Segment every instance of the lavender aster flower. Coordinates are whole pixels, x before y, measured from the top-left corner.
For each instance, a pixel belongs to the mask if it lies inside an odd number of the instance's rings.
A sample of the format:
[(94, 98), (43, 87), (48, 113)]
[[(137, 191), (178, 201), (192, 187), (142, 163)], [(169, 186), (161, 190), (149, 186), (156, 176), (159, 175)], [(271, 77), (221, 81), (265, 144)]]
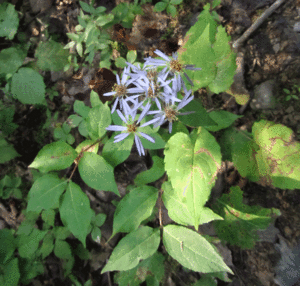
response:
[(171, 60), (167, 55), (166, 55), (158, 49), (154, 51), (157, 55), (163, 58), (165, 60), (155, 59), (154, 59), (150, 57), (144, 59), (146, 60), (145, 65), (152, 66), (165, 66), (164, 71), (168, 70), (167, 74), (171, 72), (171, 73), (175, 75), (175, 77), (178, 77), (178, 79), (184, 86), (184, 83), (181, 76), (182, 73), (193, 87), (193, 83), (186, 73), (185, 74), (184, 69), (191, 70), (201, 70), (201, 68), (197, 68), (193, 67), (196, 65), (183, 65), (178, 59), (178, 54), (173, 52)]
[(177, 116), (181, 115), (185, 115), (193, 113), (195, 111), (179, 113), (180, 108), (181, 109), (189, 103), (194, 99), (194, 96), (189, 97), (191, 93), (191, 89), (189, 92), (187, 92), (185, 96), (178, 105), (177, 107), (173, 104), (166, 103), (164, 108), (163, 110), (161, 109), (157, 111), (149, 111), (148, 114), (155, 114), (153, 119), (158, 119), (157, 123), (156, 121), (153, 127), (155, 128), (163, 124), (168, 121), (169, 121), (169, 133), (173, 132), (172, 131), (172, 125), (173, 121), (177, 121), (178, 120)]
[(138, 129), (149, 125), (157, 121), (157, 118), (151, 120), (139, 126), (141, 120), (145, 117), (149, 110), (152, 104), (148, 104), (144, 108), (137, 121), (135, 120), (137, 113), (138, 107), (131, 110), (127, 110), (124, 116), (120, 110), (116, 110), (119, 116), (126, 125), (126, 126), (115, 125), (111, 125), (106, 128), (106, 130), (113, 131), (119, 131), (123, 132), (114, 137), (114, 143), (120, 142), (126, 138), (133, 133), (135, 142), (138, 152), (140, 156), (145, 154), (144, 148), (139, 137), (141, 136), (153, 143), (155, 143), (154, 138), (138, 130)]
[(114, 85), (113, 90), (112, 92), (109, 92), (102, 95), (107, 96), (112, 96), (112, 94), (115, 98), (115, 101), (112, 108), (111, 112), (112, 114), (115, 110), (118, 103), (119, 101), (121, 108), (121, 110), (125, 110), (123, 111), (129, 110), (129, 107), (127, 102), (130, 101), (134, 104), (135, 103), (134, 99), (137, 97), (127, 97), (129, 93), (130, 94), (139, 93), (143, 92), (143, 89), (139, 87), (133, 88), (127, 88), (129, 84), (133, 83), (135, 79), (127, 80), (127, 74), (126, 76), (127, 70), (125, 66), (121, 81), (119, 75), (116, 75), (117, 80), (117, 84)]

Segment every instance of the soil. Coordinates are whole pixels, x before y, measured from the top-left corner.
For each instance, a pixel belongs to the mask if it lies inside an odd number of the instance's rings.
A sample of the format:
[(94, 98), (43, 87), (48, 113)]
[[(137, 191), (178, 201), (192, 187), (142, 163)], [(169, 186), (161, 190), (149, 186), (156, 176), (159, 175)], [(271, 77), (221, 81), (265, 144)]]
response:
[[(296, 138), (300, 140), (300, 100), (294, 99), (287, 101), (283, 89), (293, 90), (296, 84), (300, 85), (300, 33), (295, 32), (293, 28), (300, 19), (300, 1), (287, 0), (248, 38), (237, 52), (242, 52), (244, 56), (244, 87), (253, 98), (254, 87), (268, 80), (275, 80), (277, 84), (277, 92), (274, 96), (277, 102), (276, 109), (253, 109), (249, 104), (241, 111), (240, 106), (226, 93), (210, 96), (203, 90), (196, 91), (195, 96), (201, 99), (206, 108), (212, 110), (221, 109), (245, 115), (234, 123), (236, 127), (250, 132), (254, 122), (263, 119), (286, 125), (294, 131)], [(223, 246), (231, 258), (227, 258), (235, 275), (230, 277), (233, 282), (224, 282), (218, 279), (216, 285), (244, 286), (275, 286), (275, 267), (282, 256), (276, 247), (281, 238), (293, 249), (300, 241), (300, 194), (298, 189), (292, 191), (263, 187), (242, 178), (232, 166), (219, 175), (222, 192), (227, 192), (231, 186), (239, 185), (244, 193), (244, 201), (251, 205), (258, 205), (268, 208), (278, 208), (282, 214), (276, 220), (273, 227), (274, 235), (270, 234), (270, 238), (260, 240), (251, 251), (228, 245)], [(126, 29), (116, 24), (111, 31), (112, 38), (128, 49), (136, 49), (140, 59), (146, 56), (154, 56), (153, 51), (158, 48), (169, 56), (178, 49), (186, 32), (194, 24), (206, 1), (202, 0), (187, 0), (178, 8), (178, 16), (173, 18), (165, 13), (153, 13), (153, 7), (158, 1), (143, 6), (144, 14), (136, 17), (132, 29)], [(34, 159), (43, 146), (53, 141), (53, 121), (46, 130), (41, 127), (46, 123), (45, 108), (38, 106), (27, 106), (17, 103), (14, 121), (19, 126), (9, 139), (21, 156), (1, 168), (0, 178), (10, 172), (22, 177), (24, 185), (29, 190), (32, 176), (27, 167)], [(58, 122), (64, 122), (73, 111), (72, 104), (76, 99), (84, 101), (88, 106), (90, 89), (85, 79), (91, 79), (93, 87), (103, 101), (103, 93), (110, 91), (115, 81), (112, 71), (121, 72), (116, 66), (110, 71), (97, 69), (97, 55), (95, 61), (88, 69), (82, 69), (78, 72), (73, 71), (66, 73), (43, 73), (47, 87), (55, 86), (59, 92), (59, 96), (48, 102), (52, 114), (59, 112)], [(24, 15), (19, 28), (33, 41), (38, 42), (43, 38), (43, 23), (50, 22), (49, 33), (55, 34), (58, 40), (65, 45), (68, 41), (66, 33), (74, 30), (76, 25), (79, 5), (76, 0), (38, 0), (32, 1), (14, 0), (13, 3)], [(104, 245), (106, 239), (110, 236), (114, 208), (111, 202), (118, 198), (113, 195), (96, 191), (86, 186), (75, 172), (74, 179), (88, 195), (96, 212), (106, 212), (109, 218), (102, 230), (102, 241), (97, 244), (90, 239), (87, 246), (91, 250), (92, 258), (87, 264), (76, 260), (74, 272), (82, 284), (89, 279), (93, 279), (94, 285), (118, 285), (113, 282), (113, 275), (100, 275), (100, 270), (122, 235), (117, 236), (108, 245)], [(223, 0), (216, 10), (219, 15), (220, 23), (225, 27), (233, 42), (243, 34), (267, 8), (273, 4), (275, 0)], [(131, 184), (138, 173), (150, 168), (152, 163), (149, 155), (140, 158), (134, 148), (130, 157), (116, 168), (115, 175), (121, 195), (125, 195), (127, 186)], [(61, 261), (51, 254), (46, 260), (46, 274), (36, 277), (30, 285), (71, 285), (70, 281), (64, 282)], [(189, 285), (201, 277), (199, 273), (187, 272), (178, 266), (175, 271), (170, 271), (164, 285)], [(106, 6), (109, 13), (119, 2), (134, 2), (118, 0), (114, 1), (96, 0), (96, 6)], [(16, 200), (12, 202), (2, 201), (1, 205), (12, 212), (20, 201)], [(15, 209), (15, 222), (24, 206)], [(82, 142), (82, 137), (75, 134), (75, 144)], [(300, 98), (300, 91), (295, 90), (295, 94)], [(154, 219), (153, 225), (158, 227), (158, 222)], [(154, 183), (159, 187), (163, 180)], [(74, 240), (70, 239), (69, 244), (75, 244)], [(114, 52), (122, 55), (122, 50)], [(65, 175), (71, 174), (70, 169)]]

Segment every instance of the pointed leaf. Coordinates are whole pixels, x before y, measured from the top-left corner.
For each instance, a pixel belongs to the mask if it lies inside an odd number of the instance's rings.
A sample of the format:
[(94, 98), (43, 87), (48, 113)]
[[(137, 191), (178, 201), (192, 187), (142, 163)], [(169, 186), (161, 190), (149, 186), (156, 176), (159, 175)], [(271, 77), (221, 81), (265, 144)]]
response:
[(116, 270), (121, 271), (125, 271), (136, 267), (141, 259), (145, 259), (149, 257), (154, 254), (157, 250), (159, 245), (160, 239), (159, 229), (153, 229), (147, 226), (143, 226), (134, 231), (130, 233), (122, 239), (114, 249), (110, 258), (108, 262), (101, 272), (101, 274), (108, 271), (114, 271)]
[(73, 162), (77, 156), (77, 152), (68, 144), (62, 141), (58, 141), (47, 145), (42, 148), (39, 152), (37, 156), (34, 160), (29, 167), (38, 169), (44, 173), (51, 171), (55, 171), (65, 169), (69, 167)]
[(81, 241), (84, 246), (86, 246), (86, 237), (88, 233), (89, 226), (93, 215), (93, 211), (90, 207), (90, 202), (87, 196), (83, 192), (79, 186), (71, 181), (68, 186), (66, 192), (63, 196), (62, 202), (59, 209), (62, 222), (64, 223), (73, 234), (76, 237)]
[(156, 188), (148, 186), (143, 186), (134, 189), (122, 199), (117, 206), (114, 214), (113, 227), (113, 232), (112, 236), (119, 232), (131, 232), (138, 228), (142, 221), (148, 218), (152, 213), (158, 197), (158, 192)]
[(226, 271), (233, 274), (229, 267), (225, 264), (221, 256), (218, 254), (207, 240), (197, 233), (191, 230), (181, 226), (167, 225), (163, 230), (163, 242), (166, 249), (168, 253), (182, 265), (194, 271), (205, 273)]
[(27, 211), (31, 211), (39, 213), (43, 209), (47, 210), (57, 208), (59, 207), (59, 201), (60, 197), (66, 188), (67, 186), (67, 181), (59, 179), (57, 175), (50, 174), (46, 174), (35, 181), (28, 194), (28, 202)]

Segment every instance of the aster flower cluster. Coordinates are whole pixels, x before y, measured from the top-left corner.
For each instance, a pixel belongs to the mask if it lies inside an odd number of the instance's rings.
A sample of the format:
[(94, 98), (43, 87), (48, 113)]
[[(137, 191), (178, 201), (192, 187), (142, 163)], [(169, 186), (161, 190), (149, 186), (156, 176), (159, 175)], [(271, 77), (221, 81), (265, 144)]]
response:
[[(190, 114), (191, 112), (180, 113), (179, 110), (181, 109), (193, 100), (192, 90), (187, 91), (187, 89), (182, 78), (183, 74), (192, 85), (194, 84), (185, 72), (184, 69), (195, 70), (201, 70), (201, 68), (195, 68), (194, 65), (182, 65), (178, 59), (177, 53), (173, 53), (172, 58), (170, 58), (159, 50), (155, 50), (155, 53), (163, 59), (145, 58), (145, 62), (143, 68), (126, 62), (128, 66), (125, 67), (121, 79), (117, 74), (117, 84), (113, 87), (113, 91), (104, 94), (104, 96), (114, 96), (114, 101), (111, 112), (112, 114), (116, 110), (124, 125), (109, 125), (106, 129), (110, 131), (118, 131), (122, 132), (114, 137), (114, 143), (121, 141), (133, 133), (136, 146), (140, 156), (145, 154), (142, 143), (139, 137), (142, 137), (155, 144), (155, 139), (141, 131), (139, 129), (152, 124), (155, 129), (168, 121), (169, 126), (169, 132), (172, 133), (172, 123), (177, 120), (178, 115)], [(148, 115), (154, 115), (152, 119), (140, 125), (141, 121)], [(178, 93), (183, 89), (185, 96), (181, 99), (178, 98)], [(152, 106), (156, 106), (156, 110), (151, 110)], [(163, 67), (162, 71), (158, 72), (159, 67)], [(119, 102), (120, 109), (116, 109)], [(129, 88), (131, 84), (136, 87)], [(173, 76), (169, 80), (168, 76)]]

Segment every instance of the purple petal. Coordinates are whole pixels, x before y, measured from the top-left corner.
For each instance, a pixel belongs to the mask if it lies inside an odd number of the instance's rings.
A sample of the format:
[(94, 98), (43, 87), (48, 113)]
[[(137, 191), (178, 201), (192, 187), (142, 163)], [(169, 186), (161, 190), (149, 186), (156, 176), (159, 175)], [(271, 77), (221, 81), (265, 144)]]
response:
[(127, 127), (118, 125), (111, 125), (107, 127), (106, 130), (111, 131), (123, 131), (127, 130)]
[(139, 155), (142, 156), (140, 155), (145, 155), (144, 149), (142, 145), (142, 143), (138, 136), (136, 134), (135, 136), (135, 140), (136, 146), (138, 150)]
[(153, 52), (155, 53), (159, 56), (165, 59), (166, 61), (170, 61), (169, 57), (159, 50), (157, 49)]
[(173, 122), (169, 121), (169, 133), (173, 132), (172, 131), (172, 123)]
[(149, 104), (148, 102), (147, 104), (144, 108), (140, 116), (139, 117), (138, 121), (137, 122), (137, 123), (141, 123), (140, 122), (145, 116), (149, 110), (151, 106), (150, 102)]
[(127, 119), (124, 117), (120, 110), (117, 110), (117, 112), (119, 116), (122, 120), (123, 122), (127, 123)]
[(115, 139), (114, 142), (115, 143), (119, 142), (123, 140), (131, 134), (129, 133), (122, 133), (117, 135), (113, 138)]
[(139, 134), (149, 141), (153, 143), (155, 143), (155, 139), (152, 137), (142, 132), (139, 132)]
[(141, 125), (140, 127), (144, 127), (149, 125), (153, 123), (158, 121), (160, 118), (161, 117), (157, 117)]
[(118, 102), (119, 101), (119, 97), (116, 98), (111, 111), (111, 114), (114, 113), (115, 110)]

